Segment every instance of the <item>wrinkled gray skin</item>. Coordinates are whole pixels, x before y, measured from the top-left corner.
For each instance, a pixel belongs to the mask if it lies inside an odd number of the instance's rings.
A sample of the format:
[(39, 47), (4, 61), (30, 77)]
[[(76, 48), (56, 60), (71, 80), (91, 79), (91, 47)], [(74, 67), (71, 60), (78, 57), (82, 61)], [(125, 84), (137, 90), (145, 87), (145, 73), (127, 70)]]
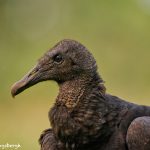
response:
[(142, 106), (130, 103), (106, 93), (103, 81), (97, 71), (96, 61), (88, 50), (83, 45), (76, 41), (72, 40), (62, 40), (40, 58), (36, 66), (26, 75), (19, 81), (12, 86), (11, 92), (13, 97), (28, 88), (40, 82), (48, 80), (53, 80), (57, 82), (59, 87), (59, 92), (54, 105), (49, 112), (49, 118), (52, 128), (44, 131), (43, 132), (39, 140), (41, 146), (41, 150), (150, 150), (150, 107)]

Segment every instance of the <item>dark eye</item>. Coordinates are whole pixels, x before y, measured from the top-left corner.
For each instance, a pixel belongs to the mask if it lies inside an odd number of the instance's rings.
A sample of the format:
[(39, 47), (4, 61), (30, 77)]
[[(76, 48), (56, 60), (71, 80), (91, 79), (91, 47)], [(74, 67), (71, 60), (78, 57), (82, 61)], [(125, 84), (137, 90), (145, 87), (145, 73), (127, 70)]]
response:
[(59, 63), (63, 61), (63, 57), (59, 54), (60, 55), (56, 55), (54, 58), (54, 61), (57, 63)]

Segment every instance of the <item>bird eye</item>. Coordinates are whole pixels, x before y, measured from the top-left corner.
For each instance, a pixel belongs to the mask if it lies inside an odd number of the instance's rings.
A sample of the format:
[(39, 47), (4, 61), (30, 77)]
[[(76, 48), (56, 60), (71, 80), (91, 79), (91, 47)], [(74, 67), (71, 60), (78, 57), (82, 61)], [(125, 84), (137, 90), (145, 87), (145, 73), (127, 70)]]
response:
[(62, 62), (63, 58), (60, 54), (58, 56), (57, 54), (54, 58), (54, 60), (57, 64), (58, 63)]

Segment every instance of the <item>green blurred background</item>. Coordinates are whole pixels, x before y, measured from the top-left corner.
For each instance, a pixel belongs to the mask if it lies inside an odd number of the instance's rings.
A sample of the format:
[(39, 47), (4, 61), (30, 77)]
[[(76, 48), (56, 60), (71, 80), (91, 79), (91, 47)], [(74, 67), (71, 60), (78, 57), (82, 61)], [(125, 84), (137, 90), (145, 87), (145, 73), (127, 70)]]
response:
[(77, 40), (84, 44), (92, 52), (96, 59), (98, 64), (100, 73), (106, 82), (107, 92), (111, 93), (135, 103), (150, 105), (150, 19), (150, 0), (128, 0), (124, 1), (116, 0), (110, 0), (106, 1), (102, 0), (95, 0), (91, 1), (83, 0), (13, 0), (0, 0), (0, 78), (0, 144), (10, 143), (11, 144), (20, 144), (22, 150), (38, 150), (39, 146), (37, 141), (42, 130), (49, 128), (49, 124), (47, 112), (53, 103), (58, 91), (57, 83), (49, 82), (41, 83), (25, 91), (14, 99), (10, 96), (10, 88), (13, 83), (19, 79), (35, 64), (37, 59), (47, 50), (60, 40), (65, 38), (69, 38)]

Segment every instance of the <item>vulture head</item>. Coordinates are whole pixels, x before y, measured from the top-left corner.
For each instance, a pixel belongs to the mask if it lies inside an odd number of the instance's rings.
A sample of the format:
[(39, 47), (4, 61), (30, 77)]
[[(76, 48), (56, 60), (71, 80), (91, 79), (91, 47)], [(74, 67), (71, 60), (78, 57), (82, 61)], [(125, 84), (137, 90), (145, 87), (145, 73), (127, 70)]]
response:
[(55, 46), (45, 53), (43, 57), (41, 57), (33, 69), (26, 74), (22, 79), (17, 82), (12, 86), (11, 93), (13, 97), (20, 93), (26, 89), (40, 82), (48, 80), (53, 80), (57, 82), (57, 83), (61, 83), (65, 82), (69, 80), (73, 80), (73, 79), (85, 74), (88, 76), (94, 76), (96, 73), (97, 69), (96, 62), (92, 55), (91, 54), (83, 45), (76, 41), (72, 40), (63, 40), (59, 42), (55, 45)]

